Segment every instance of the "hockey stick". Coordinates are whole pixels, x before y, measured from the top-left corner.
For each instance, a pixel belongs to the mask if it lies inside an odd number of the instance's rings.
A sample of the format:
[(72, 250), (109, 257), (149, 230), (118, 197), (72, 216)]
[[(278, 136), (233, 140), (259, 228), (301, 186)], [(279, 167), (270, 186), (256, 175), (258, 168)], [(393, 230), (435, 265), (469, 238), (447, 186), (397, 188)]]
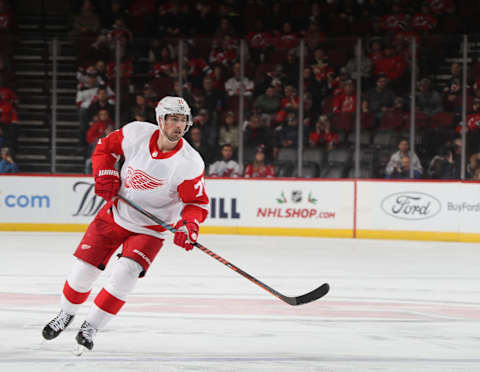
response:
[[(285, 296), (264, 283), (260, 281), (223, 258), (197, 242), (193, 244), (193, 245), (202, 251), (249, 280), (283, 301), (290, 305), (300, 305), (314, 301), (326, 295), (329, 291), (329, 283), (324, 283), (319, 287), (312, 291), (300, 296), (294, 297)], [(168, 224), (121, 195), (117, 195), (118, 198), (145, 216), (149, 218), (164, 228), (173, 233), (177, 231), (174, 227)]]

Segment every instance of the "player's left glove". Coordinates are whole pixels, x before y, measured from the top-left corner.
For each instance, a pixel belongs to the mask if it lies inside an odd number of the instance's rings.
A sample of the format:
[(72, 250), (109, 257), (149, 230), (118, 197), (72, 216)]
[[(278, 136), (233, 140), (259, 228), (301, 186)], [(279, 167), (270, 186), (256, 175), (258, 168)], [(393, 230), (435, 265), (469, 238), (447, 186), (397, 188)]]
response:
[(178, 221), (175, 227), (177, 231), (174, 235), (174, 243), (188, 251), (193, 249), (193, 244), (197, 241), (199, 228), (199, 223), (195, 220), (185, 220), (181, 219), (183, 220)]

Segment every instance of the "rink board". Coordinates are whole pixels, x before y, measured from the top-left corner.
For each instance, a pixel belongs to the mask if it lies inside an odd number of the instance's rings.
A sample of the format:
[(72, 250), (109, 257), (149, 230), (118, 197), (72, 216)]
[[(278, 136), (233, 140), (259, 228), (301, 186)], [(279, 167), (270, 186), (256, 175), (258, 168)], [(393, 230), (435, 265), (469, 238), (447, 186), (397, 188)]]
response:
[[(206, 186), (211, 202), (209, 219), (201, 226), (201, 233), (256, 235), (270, 235), (394, 239), (480, 241), (480, 229), (477, 224), (480, 213), (480, 183), (466, 182), (438, 182), (366, 180), (326, 180), (280, 179), (257, 180), (247, 179), (206, 179)], [(84, 231), (104, 202), (94, 194), (92, 177), (80, 176), (0, 176), (0, 230), (35, 231)]]

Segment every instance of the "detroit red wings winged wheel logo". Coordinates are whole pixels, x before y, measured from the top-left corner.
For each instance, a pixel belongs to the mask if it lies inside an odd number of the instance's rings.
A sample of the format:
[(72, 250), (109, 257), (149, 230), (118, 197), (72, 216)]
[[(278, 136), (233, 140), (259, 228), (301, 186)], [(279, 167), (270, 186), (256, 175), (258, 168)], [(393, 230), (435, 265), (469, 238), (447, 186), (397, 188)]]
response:
[(143, 171), (138, 169), (133, 169), (130, 165), (127, 169), (127, 175), (125, 183), (125, 188), (131, 188), (135, 190), (152, 190), (164, 184), (164, 180), (153, 177)]

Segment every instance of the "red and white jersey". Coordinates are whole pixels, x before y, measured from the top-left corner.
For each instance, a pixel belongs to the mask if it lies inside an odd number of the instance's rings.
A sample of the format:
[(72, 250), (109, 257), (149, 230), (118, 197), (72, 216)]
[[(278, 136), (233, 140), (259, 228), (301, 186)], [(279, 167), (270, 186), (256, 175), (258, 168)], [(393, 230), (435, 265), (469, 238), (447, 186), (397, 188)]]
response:
[[(204, 163), (198, 152), (192, 148), (188, 142), (181, 138), (174, 150), (167, 152), (162, 152), (158, 149), (157, 142), (160, 133), (158, 127), (150, 123), (136, 121), (128, 124), (105, 137), (100, 139), (92, 156), (94, 175), (109, 174), (115, 169), (114, 165), (119, 156), (123, 155), (125, 159), (121, 172), (121, 187), (118, 194), (127, 198), (169, 224), (174, 224), (181, 218), (194, 218), (200, 223), (204, 221), (208, 214), (209, 200), (205, 190), (204, 175)], [(166, 233), (164, 229), (123, 202), (116, 200), (112, 208), (115, 222), (127, 230), (161, 238), (165, 238)]]

